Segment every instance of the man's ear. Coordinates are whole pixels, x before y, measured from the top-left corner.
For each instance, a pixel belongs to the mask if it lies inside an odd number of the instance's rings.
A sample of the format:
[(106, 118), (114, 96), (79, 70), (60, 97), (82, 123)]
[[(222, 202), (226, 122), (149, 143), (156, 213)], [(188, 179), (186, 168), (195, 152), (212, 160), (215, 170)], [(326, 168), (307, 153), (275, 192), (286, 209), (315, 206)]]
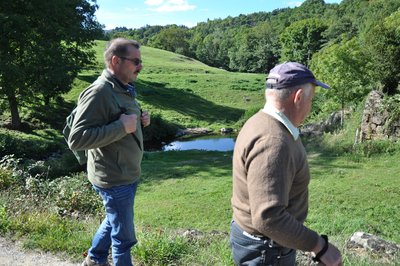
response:
[(111, 64), (114, 65), (115, 65), (119, 64), (120, 60), (120, 58), (114, 55), (115, 56), (112, 56), (111, 60)]
[(293, 94), (294, 96), (293, 101), (295, 105), (299, 104), (303, 99), (304, 95), (305, 97), (304, 90), (301, 88), (297, 89)]

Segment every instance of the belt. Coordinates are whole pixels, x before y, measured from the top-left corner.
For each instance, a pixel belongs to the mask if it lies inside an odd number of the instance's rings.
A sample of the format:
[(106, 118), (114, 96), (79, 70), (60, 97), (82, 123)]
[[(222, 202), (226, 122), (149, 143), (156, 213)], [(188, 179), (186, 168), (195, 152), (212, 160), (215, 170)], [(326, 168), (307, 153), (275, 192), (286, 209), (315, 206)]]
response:
[(249, 233), (245, 231), (243, 231), (243, 235), (244, 235), (254, 240), (263, 241), (265, 241), (271, 249), (272, 248), (284, 248), (284, 247), (280, 245), (271, 239), (265, 236), (255, 235)]
[(278, 250), (280, 255), (279, 254), (279, 258), (281, 255), (290, 253), (293, 250), (290, 248), (288, 248), (280, 245), (268, 237), (261, 235), (254, 235), (247, 232), (242, 229), (238, 224), (233, 221), (232, 222), (237, 229), (241, 231), (243, 235), (251, 239), (258, 241), (263, 241), (264, 245), (265, 245), (269, 248), (272, 248)]

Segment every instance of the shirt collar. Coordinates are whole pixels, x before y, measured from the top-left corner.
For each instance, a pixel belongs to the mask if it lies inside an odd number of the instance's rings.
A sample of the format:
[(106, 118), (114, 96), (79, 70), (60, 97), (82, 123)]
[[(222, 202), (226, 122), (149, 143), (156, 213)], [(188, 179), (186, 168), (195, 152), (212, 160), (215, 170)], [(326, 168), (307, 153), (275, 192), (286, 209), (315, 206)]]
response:
[(293, 125), (291, 121), (286, 117), (284, 113), (281, 112), (273, 106), (271, 105), (265, 104), (264, 108), (261, 110), (265, 113), (271, 116), (281, 122), (289, 131), (295, 140), (297, 140), (299, 136), (299, 129)]
[(119, 79), (108, 70), (107, 70), (108, 72), (111, 76), (118, 84), (119, 86), (125, 90), (133, 97), (137, 97), (136, 89), (133, 83), (129, 83), (126, 85), (122, 83)]

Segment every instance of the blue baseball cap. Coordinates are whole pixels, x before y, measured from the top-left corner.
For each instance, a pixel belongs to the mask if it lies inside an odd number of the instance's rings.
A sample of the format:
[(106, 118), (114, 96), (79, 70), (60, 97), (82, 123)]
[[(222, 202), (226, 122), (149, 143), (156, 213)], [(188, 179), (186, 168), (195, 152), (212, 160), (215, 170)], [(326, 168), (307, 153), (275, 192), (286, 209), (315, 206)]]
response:
[(279, 89), (292, 87), (303, 84), (308, 83), (312, 83), (325, 89), (330, 89), (330, 86), (324, 83), (317, 80), (311, 70), (310, 70), (305, 66), (299, 63), (295, 62), (285, 62), (278, 65), (271, 69), (267, 77), (266, 82), (266, 89)]

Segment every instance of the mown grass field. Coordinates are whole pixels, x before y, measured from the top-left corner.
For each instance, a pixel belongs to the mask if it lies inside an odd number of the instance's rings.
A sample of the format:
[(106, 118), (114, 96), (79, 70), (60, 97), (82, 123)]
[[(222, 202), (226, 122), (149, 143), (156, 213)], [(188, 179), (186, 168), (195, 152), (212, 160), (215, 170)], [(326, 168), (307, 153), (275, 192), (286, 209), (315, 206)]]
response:
[[(143, 159), (142, 179), (137, 194), (135, 205), (135, 219), (139, 243), (132, 252), (137, 265), (233, 265), (227, 238), (231, 217), (231, 166), (232, 152), (180, 151), (146, 152)], [(320, 139), (306, 141), (312, 177), (310, 185), (310, 209), (306, 225), (320, 233), (328, 234), (330, 238), (343, 252), (345, 265), (399, 265), (397, 258), (388, 260), (380, 258), (377, 254), (360, 254), (346, 251), (345, 243), (356, 230), (371, 233), (390, 241), (400, 243), (400, 196), (399, 163), (400, 148), (394, 149), (395, 143), (386, 142), (380, 153), (364, 153), (351, 149), (355, 128), (359, 122), (360, 111), (348, 123), (344, 130)], [(75, 261), (81, 260), (103, 215), (99, 198), (91, 189), (84, 172), (60, 176), (54, 179), (46, 179), (46, 172), (39, 178), (27, 174), (29, 166), (17, 171), (4, 168), (0, 169), (0, 234), (15, 238), (23, 239), (24, 247), (64, 253)], [(234, 73), (209, 67), (199, 62), (171, 53), (142, 46), (143, 70), (137, 83), (139, 98), (143, 108), (162, 115), (163, 119), (183, 127), (207, 127), (216, 130), (223, 126), (240, 126), (238, 122), (246, 110), (261, 108), (264, 103), (263, 89), (265, 75)], [(85, 71), (76, 79), (73, 89), (64, 98), (71, 102), (75, 102), (80, 91), (97, 78), (103, 68), (102, 53), (105, 43), (99, 41), (96, 47), (98, 62), (92, 70)], [(194, 229), (206, 234), (199, 238), (183, 237), (182, 232), (189, 229)]]

